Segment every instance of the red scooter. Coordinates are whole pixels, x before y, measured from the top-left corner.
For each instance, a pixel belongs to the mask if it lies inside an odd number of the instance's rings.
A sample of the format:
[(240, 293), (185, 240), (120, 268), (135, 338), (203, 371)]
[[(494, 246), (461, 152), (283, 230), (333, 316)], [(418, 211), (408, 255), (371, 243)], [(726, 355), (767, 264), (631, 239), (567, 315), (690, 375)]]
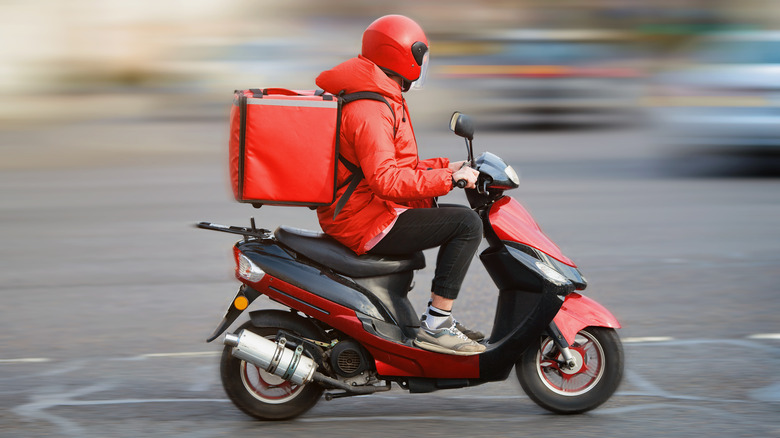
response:
[(488, 248), (479, 256), (498, 289), (498, 301), (492, 332), (483, 342), (488, 348), (481, 354), (469, 356), (450, 355), (419, 349), (413, 345), (420, 319), (407, 297), (415, 271), (426, 266), (422, 251), (403, 257), (357, 255), (325, 234), (281, 226), (273, 232), (255, 227), (226, 226), (203, 222), (198, 227), (245, 236), (234, 247), (236, 276), (242, 285), (209, 342), (220, 336), (254, 300), (263, 295), (289, 308), (250, 311), (249, 320), (232, 333), (225, 334), (220, 376), (226, 393), (236, 406), (249, 415), (264, 420), (290, 419), (306, 412), (325, 394), (326, 400), (390, 390), (393, 382), (412, 393), (425, 393), (442, 389), (460, 388), (507, 379), (514, 367), (521, 386), (533, 401), (552, 412), (564, 414), (582, 413), (600, 406), (615, 392), (623, 376), (623, 348), (615, 330), (621, 325), (607, 309), (579, 293), (587, 284), (577, 268), (543, 232), (521, 204), (503, 193), (520, 185), (515, 171), (495, 155), (485, 152), (474, 161), (472, 144), (474, 127), (469, 117), (455, 112), (449, 127), (466, 141), (470, 164), (480, 172), (476, 189), (465, 189), (470, 205), (482, 217)]

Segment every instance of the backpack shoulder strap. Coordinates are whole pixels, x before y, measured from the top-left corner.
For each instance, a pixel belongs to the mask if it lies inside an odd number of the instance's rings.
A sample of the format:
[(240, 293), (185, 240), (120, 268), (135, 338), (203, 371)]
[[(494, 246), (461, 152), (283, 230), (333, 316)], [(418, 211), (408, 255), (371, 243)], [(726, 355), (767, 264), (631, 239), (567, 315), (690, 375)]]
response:
[(390, 110), (393, 117), (393, 135), (395, 139), (396, 133), (396, 115), (394, 110), (391, 105), (384, 96), (377, 92), (365, 91), (359, 91), (361, 92), (345, 93), (339, 94), (343, 105), (345, 105), (358, 100), (373, 100), (385, 103)]
[[(355, 164), (350, 162), (339, 154), (339, 160), (351, 173), (350, 177), (340, 186), (341, 188), (345, 184), (349, 184), (347, 189), (337, 202), (333, 217), (335, 219), (346, 203), (348, 199), (354, 191), (359, 183), (364, 177), (361, 169)], [(368, 91), (362, 91), (351, 93), (340, 93), (339, 96), (343, 105), (359, 100), (373, 100), (385, 103), (390, 110), (393, 116), (393, 136), (395, 139), (396, 133), (396, 117), (395, 112), (386, 98), (379, 93)]]
[(339, 188), (344, 186), (344, 184), (349, 184), (346, 190), (337, 202), (333, 217), (335, 219), (346, 203), (349, 198), (356, 188), (358, 184), (364, 177), (361, 169), (356, 165), (343, 158), (343, 156), (339, 156), (339, 161), (352, 173), (348, 178)]

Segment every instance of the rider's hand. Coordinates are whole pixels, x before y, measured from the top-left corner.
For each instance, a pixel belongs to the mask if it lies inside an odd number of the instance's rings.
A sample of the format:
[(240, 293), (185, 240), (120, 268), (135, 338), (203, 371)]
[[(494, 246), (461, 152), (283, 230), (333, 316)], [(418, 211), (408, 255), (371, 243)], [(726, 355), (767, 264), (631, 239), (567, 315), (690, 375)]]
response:
[(455, 172), (460, 169), (466, 165), (466, 161), (458, 161), (456, 162), (450, 162), (448, 166), (449, 170), (453, 172)]
[(479, 173), (478, 171), (467, 166), (465, 166), (452, 173), (452, 178), (455, 184), (460, 180), (465, 180), (467, 184), (465, 188), (476, 188), (476, 184)]

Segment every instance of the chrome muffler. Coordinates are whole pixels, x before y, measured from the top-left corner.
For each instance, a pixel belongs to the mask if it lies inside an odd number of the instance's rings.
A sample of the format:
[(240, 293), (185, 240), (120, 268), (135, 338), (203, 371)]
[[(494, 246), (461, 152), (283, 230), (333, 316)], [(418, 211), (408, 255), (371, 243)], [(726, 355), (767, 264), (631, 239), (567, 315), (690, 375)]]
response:
[(231, 354), (235, 357), (250, 363), (268, 372), (298, 385), (305, 384), (312, 381), (317, 367), (316, 362), (303, 354), (303, 345), (298, 345), (294, 350), (286, 347), (287, 341), (283, 336), (276, 342), (258, 335), (247, 330), (242, 330), (235, 334), (226, 334), (224, 344), (233, 347)]

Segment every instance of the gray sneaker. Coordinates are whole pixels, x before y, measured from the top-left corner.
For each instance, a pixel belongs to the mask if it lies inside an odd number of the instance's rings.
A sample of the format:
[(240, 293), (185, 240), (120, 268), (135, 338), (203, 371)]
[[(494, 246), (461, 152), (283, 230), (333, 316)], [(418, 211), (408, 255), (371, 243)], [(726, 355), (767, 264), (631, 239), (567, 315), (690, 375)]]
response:
[(470, 329), (466, 327), (459, 322), (455, 320), (455, 328), (457, 329), (466, 336), (473, 341), (478, 342), (482, 341), (486, 337), (483, 333), (479, 331)]
[(443, 324), (441, 328), (435, 329), (431, 329), (426, 326), (424, 315), (421, 324), (420, 329), (414, 342), (415, 346), (428, 350), (447, 354), (460, 355), (474, 355), (483, 352), (487, 347), (470, 339), (456, 328), (454, 320), (450, 317), (448, 322)]

